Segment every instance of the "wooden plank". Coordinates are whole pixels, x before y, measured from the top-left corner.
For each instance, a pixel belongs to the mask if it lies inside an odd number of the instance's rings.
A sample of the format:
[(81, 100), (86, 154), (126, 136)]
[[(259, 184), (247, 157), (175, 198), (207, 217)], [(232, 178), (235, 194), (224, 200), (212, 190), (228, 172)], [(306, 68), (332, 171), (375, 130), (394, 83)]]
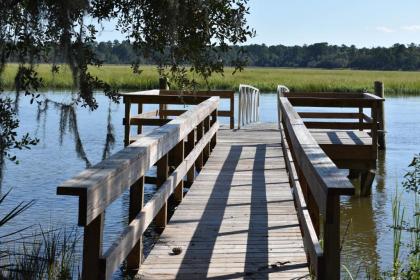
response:
[(57, 189), (57, 194), (62, 195), (72, 195), (79, 196), (79, 225), (86, 225), (103, 212), (107, 206), (120, 196), (127, 188), (133, 184), (163, 156), (169, 152), (176, 144), (183, 139), (200, 123), (217, 108), (219, 99), (218, 97), (211, 97), (167, 124), (154, 130), (122, 150), (113, 155), (109, 158), (92, 167), (87, 169), (71, 179), (61, 184)]
[(302, 118), (325, 118), (350, 119), (358, 119), (360, 116), (360, 114), (358, 113), (335, 112), (298, 112), (299, 116)]
[(371, 107), (373, 103), (378, 102), (373, 99), (349, 98), (327, 98), (305, 97), (288, 97), (288, 99), (293, 106), (314, 107), (342, 107), (357, 108), (362, 107), (366, 108), (367, 107)]
[(363, 98), (364, 94), (360, 92), (283, 92), (283, 97), (304, 97), (325, 98), (344, 98), (342, 97), (349, 98)]
[(191, 92), (191, 91), (170, 90), (169, 90), (160, 90), (160, 95), (180, 95), (201, 96), (210, 96), (210, 97), (214, 96), (218, 96), (222, 99), (227, 99), (231, 98), (232, 95), (234, 95), (234, 91), (230, 90), (220, 90), (200, 91), (195, 91)]
[(219, 128), (218, 123), (215, 123), (204, 137), (197, 144), (194, 149), (174, 171), (161, 186), (153, 196), (146, 204), (137, 216), (123, 232), (120, 236), (110, 247), (101, 258), (101, 264), (106, 272), (106, 278), (109, 279), (112, 275), (112, 274), (126, 257), (130, 250), (135, 246), (136, 242), (144, 232), (166, 202), (169, 197), (174, 191), (193, 164), (202, 150)]
[(208, 99), (209, 99), (209, 97), (203, 96), (190, 96), (184, 95), (186, 96), (166, 95), (133, 95), (129, 96), (125, 96), (124, 100), (128, 100), (132, 103), (153, 104), (167, 104), (196, 105)]
[[(162, 126), (170, 122), (173, 119), (167, 119), (149, 118), (131, 117), (130, 121), (130, 125), (147, 126)], [(123, 125), (127, 124), (126, 123), (126, 119), (124, 118), (123, 118)]]
[[(248, 134), (248, 142), (231, 142), (236, 136), (235, 131), (225, 131), (218, 136), (218, 143), (211, 155), (176, 211), (156, 244), (140, 269), (138, 275), (142, 279), (204, 279), (213, 275), (221, 279), (244, 278), (254, 278), (287, 279), (309, 276), (307, 261), (287, 174), (285, 168), (273, 170), (265, 169), (265, 161), (272, 161), (285, 166), (280, 143), (281, 139), (279, 130), (265, 130), (266, 124), (260, 124), (244, 128)], [(180, 247), (180, 255), (172, 254), (173, 247)], [(273, 146), (271, 139), (277, 139), (277, 145)], [(280, 268), (284, 262), (284, 269)], [(241, 166), (251, 167), (246, 169)], [(280, 269), (274, 269), (278, 265)], [(238, 167), (234, 168), (236, 162)]]
[(316, 128), (317, 129), (369, 129), (373, 126), (372, 125), (368, 123), (350, 122), (323, 122), (309, 121), (305, 121), (304, 123), (307, 128), (310, 129)]

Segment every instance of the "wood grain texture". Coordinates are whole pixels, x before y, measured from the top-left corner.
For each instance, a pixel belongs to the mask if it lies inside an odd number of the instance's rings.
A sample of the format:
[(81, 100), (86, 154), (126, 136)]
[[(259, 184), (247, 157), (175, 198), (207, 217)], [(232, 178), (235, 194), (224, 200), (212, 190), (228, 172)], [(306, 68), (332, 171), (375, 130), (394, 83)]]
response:
[[(203, 279), (207, 278), (228, 279), (290, 279), (294, 277), (309, 278), (308, 266), (297, 216), (280, 143), (281, 139), (280, 132), (273, 125), (257, 124), (238, 131), (226, 130), (219, 130), (217, 143), (203, 168), (166, 227), (159, 240), (145, 260), (137, 275), (142, 279)], [(178, 255), (171, 253), (174, 247), (180, 247), (182, 252)]]
[(88, 224), (105, 210), (107, 206), (120, 196), (128, 187), (132, 185), (164, 155), (168, 153), (177, 144), (183, 139), (185, 139), (189, 133), (218, 107), (219, 97), (210, 97), (201, 103), (177, 118), (145, 135), (135, 142), (113, 155), (108, 159), (101, 162), (91, 168), (85, 170), (73, 178), (61, 184), (57, 189), (57, 194), (79, 196), (79, 225), (83, 226)]

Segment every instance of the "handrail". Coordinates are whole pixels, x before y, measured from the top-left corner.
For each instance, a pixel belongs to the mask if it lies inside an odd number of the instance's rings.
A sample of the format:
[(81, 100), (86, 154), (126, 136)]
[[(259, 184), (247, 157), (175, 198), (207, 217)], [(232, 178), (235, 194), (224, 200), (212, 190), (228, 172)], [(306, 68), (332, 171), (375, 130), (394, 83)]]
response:
[[(354, 195), (354, 188), (343, 172), (339, 170), (327, 155), (323, 151), (306, 127), (304, 123), (287, 98), (279, 96), (279, 100), (281, 115), (281, 129), (283, 148), (290, 180), (292, 186), (305, 244), (305, 248), (308, 253), (311, 266), (318, 279), (340, 279), (340, 212), (339, 197), (343, 195)], [(323, 228), (323, 249), (319, 244), (321, 225)], [(323, 217), (323, 224), (320, 225), (320, 213)]]
[[(216, 135), (219, 125), (217, 121), (217, 109), (219, 102), (219, 97), (206, 97), (200, 102), (191, 98), (185, 98), (197, 105), (166, 124), (152, 131), (107, 159), (88, 169), (71, 179), (61, 184), (57, 189), (57, 194), (79, 196), (79, 202), (78, 225), (84, 227), (84, 241), (82, 279), (110, 279), (113, 273), (125, 259), (129, 269), (137, 269), (141, 262), (142, 235), (151, 222), (155, 219), (158, 228), (165, 228), (167, 220), (167, 200), (172, 193), (178, 202), (182, 201), (183, 191), (183, 179), (194, 168), (202, 167), (216, 143)], [(102, 255), (102, 241), (105, 211), (107, 207), (121, 195), (127, 188), (130, 188), (129, 224), (120, 236), (106, 252)], [(159, 188), (150, 201), (143, 208), (143, 189), (145, 174), (153, 165), (157, 165), (157, 174), (156, 183)], [(150, 102), (159, 102), (154, 95), (145, 96), (131, 95), (130, 98)], [(171, 97), (171, 101), (178, 102), (175, 96)], [(169, 165), (174, 166), (174, 170), (170, 172)]]
[(259, 104), (260, 92), (257, 88), (247, 85), (241, 84), (239, 87), (239, 91), (238, 114), (238, 130), (242, 126), (248, 124), (259, 121)]
[[(234, 96), (235, 92), (232, 90), (208, 90), (192, 91), (170, 90), (160, 90), (159, 95), (181, 95), (204, 96), (209, 97), (214, 96), (218, 96), (222, 99), (228, 99), (230, 104), (229, 105), (229, 110), (224, 110), (218, 109), (218, 117), (229, 117), (230, 129), (234, 129), (234, 118), (235, 114), (234, 103)], [(167, 110), (162, 112), (164, 116), (170, 115), (173, 113), (177, 114), (178, 112), (174, 110)]]

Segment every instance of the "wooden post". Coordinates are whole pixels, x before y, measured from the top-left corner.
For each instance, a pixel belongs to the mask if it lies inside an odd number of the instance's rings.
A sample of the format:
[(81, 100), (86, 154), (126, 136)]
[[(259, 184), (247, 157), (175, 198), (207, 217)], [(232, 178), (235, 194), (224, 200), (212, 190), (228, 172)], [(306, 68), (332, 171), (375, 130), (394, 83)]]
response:
[[(168, 159), (168, 154), (167, 154), (157, 161), (157, 173), (156, 184), (158, 188), (165, 182), (168, 177), (169, 172)], [(164, 231), (162, 230), (166, 227), (167, 221), (167, 202), (166, 202), (158, 213), (155, 218), (156, 225), (156, 229), (159, 231)]]
[(235, 112), (234, 107), (235, 109), (234, 102), (234, 93), (232, 93), (230, 97), (230, 129), (234, 129), (234, 120)]
[[(186, 155), (187, 155), (194, 149), (195, 143), (195, 130), (193, 129), (188, 135), (186, 151)], [(195, 178), (195, 163), (193, 163), (191, 168), (188, 170), (187, 175), (187, 182), (190, 187), (193, 183)]]
[[(175, 168), (181, 164), (183, 162), (184, 158), (184, 140), (181, 140), (173, 149), (173, 162), (175, 166)], [(174, 197), (176, 202), (179, 203), (182, 201), (183, 197), (183, 190), (184, 182), (182, 179), (174, 191)]]
[[(213, 111), (211, 115), (212, 117), (211, 122), (211, 126), (213, 126), (213, 124), (217, 122), (217, 118), (218, 114), (217, 109)], [(212, 138), (211, 141), (211, 147), (210, 145), (211, 151), (215, 148), (215, 147), (217, 143), (217, 131)]]
[(102, 255), (103, 230), (104, 222), (104, 213), (102, 213), (97, 217), (88, 225), (84, 227), (83, 253), (82, 276), (82, 280), (98, 279), (102, 278), (104, 271), (100, 271), (100, 264), (99, 260)]
[[(138, 105), (138, 114), (142, 114), (143, 110), (143, 105), (144, 104), (140, 103)], [(137, 130), (137, 134), (141, 134), (142, 132), (142, 125), (138, 125)]]
[(324, 228), (324, 245), (325, 267), (325, 279), (333, 280), (340, 279), (340, 218), (339, 195), (329, 195), (327, 198), (327, 203), (325, 219)]
[(125, 105), (125, 118), (124, 137), (124, 146), (128, 146), (130, 141), (130, 115), (131, 105), (130, 101), (124, 99)]
[(363, 107), (359, 107), (359, 123), (361, 126), (359, 129), (359, 131), (362, 131), (363, 130), (362, 126), (364, 121), (363, 115), (364, 113), (363, 111)]
[[(378, 118), (379, 126), (378, 141), (379, 149), (384, 150), (386, 149), (385, 134), (385, 117), (384, 106), (384, 102), (380, 102), (378, 109), (377, 120)], [(376, 95), (381, 98), (384, 98), (384, 86), (383, 82), (379, 81), (375, 81), (374, 83), (375, 95)]]
[[(209, 141), (205, 146), (203, 150), (203, 163), (204, 165), (207, 161), (210, 155), (210, 149), (211, 141)], [(210, 116), (207, 116), (204, 120), (204, 134), (206, 134), (210, 129)]]
[[(136, 217), (143, 207), (144, 201), (144, 176), (142, 176), (137, 182), (130, 187), (129, 218), (129, 224)], [(143, 261), (143, 250), (142, 235), (134, 247), (129, 254), (127, 258), (127, 270), (137, 270), (140, 266)]]
[[(159, 80), (159, 89), (162, 90), (169, 90), (168, 80), (167, 77), (160, 77)], [(167, 117), (163, 114), (163, 110), (167, 110), (167, 104), (159, 104), (159, 118), (162, 119), (166, 119)]]
[[(198, 143), (201, 139), (203, 136), (204, 127), (204, 123), (202, 122), (200, 122), (197, 126), (197, 132), (196, 143)], [(197, 158), (196, 162), (195, 163), (196, 168), (198, 172), (200, 172), (203, 166), (203, 151), (202, 151)]]

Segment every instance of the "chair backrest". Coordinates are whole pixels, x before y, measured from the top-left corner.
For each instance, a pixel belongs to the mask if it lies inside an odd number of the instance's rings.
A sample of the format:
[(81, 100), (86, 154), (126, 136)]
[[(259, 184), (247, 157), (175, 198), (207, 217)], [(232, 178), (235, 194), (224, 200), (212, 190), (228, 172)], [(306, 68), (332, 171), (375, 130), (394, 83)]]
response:
[(259, 121), (259, 105), (260, 91), (256, 88), (249, 85), (245, 85), (241, 84), (239, 87), (239, 95), (238, 118), (238, 130), (242, 126), (255, 122)]

